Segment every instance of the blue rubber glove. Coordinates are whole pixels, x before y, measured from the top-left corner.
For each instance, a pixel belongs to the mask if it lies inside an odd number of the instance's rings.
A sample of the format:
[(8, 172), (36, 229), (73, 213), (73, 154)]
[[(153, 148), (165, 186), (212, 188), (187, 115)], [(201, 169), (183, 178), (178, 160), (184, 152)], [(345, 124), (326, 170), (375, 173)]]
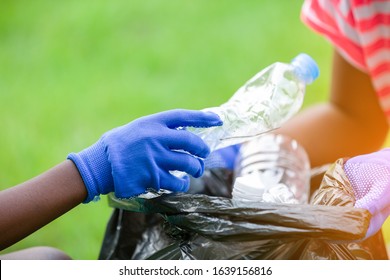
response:
[(238, 155), (241, 145), (242, 144), (237, 144), (229, 146), (213, 151), (205, 160), (205, 164), (206, 168), (225, 168), (230, 170), (234, 170), (235, 166), (236, 159)]
[(390, 149), (387, 148), (374, 153), (354, 157), (347, 160), (344, 164), (344, 170), (350, 182), (354, 192), (356, 202), (354, 207), (367, 209), (372, 215), (366, 237), (369, 237), (376, 233), (380, 229), (390, 213)]
[(173, 191), (187, 191), (189, 186), (189, 176), (179, 178), (173, 175), (168, 171), (179, 170), (196, 177), (202, 176), (204, 169), (203, 158), (207, 157), (210, 152), (209, 148), (199, 137), (188, 131), (179, 128), (188, 126), (201, 127), (206, 127), (222, 125), (222, 121), (216, 114), (208, 112), (185, 110), (178, 109), (164, 112), (140, 118), (125, 125), (106, 132), (95, 144), (78, 153), (69, 154), (68, 159), (72, 160), (76, 165), (88, 191), (88, 195), (84, 202), (85, 203), (98, 198), (100, 194), (106, 194), (113, 191), (118, 198), (129, 198), (145, 193), (149, 188), (157, 191), (161, 188)]

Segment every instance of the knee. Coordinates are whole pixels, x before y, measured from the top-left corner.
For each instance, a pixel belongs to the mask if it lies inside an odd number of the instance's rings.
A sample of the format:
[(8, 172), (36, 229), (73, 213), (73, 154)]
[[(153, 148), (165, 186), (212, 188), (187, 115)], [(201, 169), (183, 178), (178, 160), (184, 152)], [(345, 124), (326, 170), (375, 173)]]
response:
[(9, 260), (65, 260), (69, 260), (71, 259), (69, 255), (58, 249), (51, 247), (41, 246), (43, 247), (34, 247), (5, 254), (4, 255), (0, 255), (0, 259), (4, 260), (8, 259)]

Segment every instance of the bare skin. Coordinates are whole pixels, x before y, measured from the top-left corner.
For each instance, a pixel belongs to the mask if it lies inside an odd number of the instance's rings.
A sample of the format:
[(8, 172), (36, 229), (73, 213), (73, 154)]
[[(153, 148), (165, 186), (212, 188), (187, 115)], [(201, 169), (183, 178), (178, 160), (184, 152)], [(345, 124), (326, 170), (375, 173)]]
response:
[(311, 162), (313, 166), (318, 166), (324, 164), (333, 162), (340, 157), (349, 156), (355, 156), (379, 149), (383, 144), (387, 135), (388, 129), (388, 124), (384, 114), (379, 104), (376, 94), (372, 86), (369, 76), (351, 65), (347, 62), (335, 51), (332, 72), (332, 80), (330, 96), (330, 100), (328, 103), (316, 105), (308, 108), (299, 114), (279, 130), (280, 133), (284, 133), (291, 136), (299, 141), (309, 153)]
[(277, 131), (278, 133), (285, 134), (297, 140), (307, 150), (312, 166), (315, 167), (330, 163), (342, 157), (350, 157), (375, 151), (381, 148), (386, 138), (388, 131), (388, 124), (385, 116), (381, 108), (370, 78), (366, 73), (362, 72), (347, 62), (336, 52), (334, 52), (330, 98), (329, 102), (309, 107), (297, 115)]
[(65, 213), (83, 202), (87, 195), (87, 191), (76, 167), (70, 160), (66, 160), (58, 165), (32, 179), (13, 187), (0, 192), (0, 250), (12, 245)]

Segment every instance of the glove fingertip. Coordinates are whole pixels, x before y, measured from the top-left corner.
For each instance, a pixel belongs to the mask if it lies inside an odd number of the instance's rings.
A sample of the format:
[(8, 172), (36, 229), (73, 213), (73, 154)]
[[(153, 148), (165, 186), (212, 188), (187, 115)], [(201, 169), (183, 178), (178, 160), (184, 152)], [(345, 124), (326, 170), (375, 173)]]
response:
[[(194, 178), (198, 178), (202, 176), (204, 172), (205, 165), (203, 160), (201, 159), (199, 159), (200, 167), (197, 172), (193, 175)], [(189, 181), (189, 178), (188, 179)]]
[(177, 179), (177, 183), (175, 187), (173, 189), (174, 192), (187, 192), (189, 188), (190, 184), (190, 177), (188, 175), (184, 175), (179, 179)]
[(213, 127), (214, 126), (219, 126), (223, 125), (223, 122), (219, 115), (213, 112), (209, 111), (205, 112), (205, 113), (209, 114), (209, 115), (212, 119), (211, 123)]
[(180, 191), (183, 192), (187, 192), (189, 190), (190, 184), (190, 180), (189, 176), (185, 175), (185, 177), (184, 175), (182, 179), (183, 181), (183, 185)]

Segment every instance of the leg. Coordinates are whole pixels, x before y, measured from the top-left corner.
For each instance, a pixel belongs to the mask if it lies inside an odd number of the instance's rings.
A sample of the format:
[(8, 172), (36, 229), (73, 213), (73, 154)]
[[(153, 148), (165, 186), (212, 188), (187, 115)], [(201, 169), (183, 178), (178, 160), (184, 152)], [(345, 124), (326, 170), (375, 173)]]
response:
[(0, 255), (0, 260), (69, 260), (71, 259), (68, 255), (61, 251), (57, 249), (50, 247), (34, 247), (30, 248), (5, 254), (4, 255)]

